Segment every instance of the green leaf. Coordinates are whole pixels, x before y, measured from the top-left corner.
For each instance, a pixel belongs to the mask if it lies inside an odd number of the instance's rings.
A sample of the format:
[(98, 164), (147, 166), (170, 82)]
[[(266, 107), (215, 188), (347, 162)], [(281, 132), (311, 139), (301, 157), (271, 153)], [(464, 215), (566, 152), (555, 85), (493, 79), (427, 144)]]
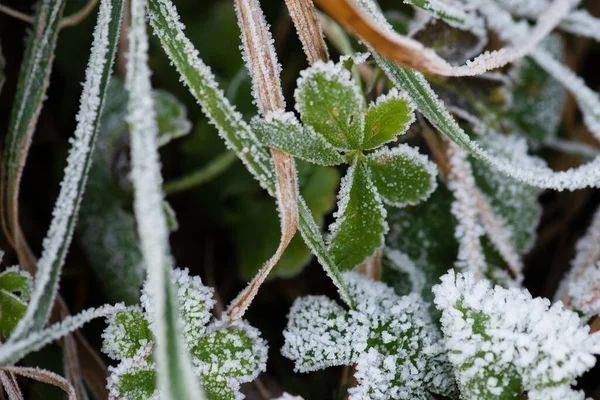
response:
[[(100, 2), (100, 9), (90, 56), (89, 66), (86, 72), (86, 79), (81, 97), (81, 103), (74, 140), (68, 156), (64, 179), (61, 183), (61, 189), (56, 203), (52, 221), (43, 245), (42, 257), (39, 261), (34, 290), (26, 313), (14, 333), (15, 339), (23, 338), (26, 334), (40, 330), (44, 327), (53, 306), (65, 257), (70, 244), (81, 200), (84, 192), (86, 178), (90, 168), (93, 149), (116, 49), (120, 28), (123, 5), (122, 0), (105, 1)], [(39, 9), (44, 10), (43, 6)]]
[(127, 362), (120, 365), (110, 374), (107, 385), (112, 397), (127, 400), (145, 400), (151, 398), (156, 391), (157, 379), (154, 364), (145, 362), (141, 363), (136, 363), (133, 359), (128, 359)]
[(252, 122), (252, 129), (260, 142), (269, 147), (274, 147), (285, 151), (290, 154), (318, 165), (335, 165), (343, 163), (345, 160), (333, 146), (327, 142), (323, 136), (318, 134), (309, 126), (302, 126), (296, 119), (293, 113), (289, 112), (269, 113), (265, 119), (255, 118)]
[(215, 375), (223, 377), (232, 377), (242, 381), (250, 381), (257, 375), (258, 371), (265, 368), (266, 356), (266, 343), (260, 338), (257, 330), (246, 323), (242, 322), (227, 328), (217, 330), (204, 336), (197, 342), (192, 350), (194, 357), (194, 362), (202, 375)]
[(429, 159), (410, 146), (404, 144), (391, 149), (383, 148), (366, 156), (366, 161), (372, 181), (383, 201), (396, 207), (403, 207), (407, 205), (415, 205), (428, 198), (437, 186), (437, 168)]
[(18, 198), (20, 182), (29, 149), (48, 85), (59, 28), (59, 23), (62, 17), (65, 0), (44, 0), (38, 5), (34, 23), (28, 41), (20, 71), (4, 151), (3, 173), (4, 197), (4, 209), (13, 220), (9, 220), (9, 230), (17, 229), (13, 224), (18, 221)]
[(349, 150), (358, 149), (364, 141), (364, 120), (363, 115), (365, 108), (365, 101), (357, 84), (352, 80), (350, 72), (338, 64), (318, 62), (309, 68), (301, 72), (301, 76), (298, 80), (298, 86), (294, 94), (297, 110), (300, 114), (302, 122), (306, 125), (312, 126), (316, 132), (322, 135), (333, 146), (342, 150)]
[(339, 194), (338, 209), (334, 215), (337, 219), (330, 227), (329, 249), (336, 263), (341, 270), (350, 270), (370, 256), (383, 244), (383, 238), (388, 229), (386, 221), (386, 212), (382, 204), (377, 190), (370, 178), (367, 169), (359, 159), (355, 157), (346, 175), (342, 180)]
[[(366, 340), (365, 335), (356, 335), (357, 330), (364, 329), (361, 324), (356, 321), (351, 321), (345, 309), (336, 302), (325, 296), (309, 296), (295, 299), (288, 315), (288, 321), (286, 329), (283, 333), (285, 342), (281, 351), (283, 356), (294, 361), (296, 372), (308, 372), (320, 370), (331, 366), (350, 365), (355, 362), (358, 356), (356, 349), (360, 348), (361, 342)], [(313, 338), (320, 338), (326, 340), (310, 340)], [(327, 357), (322, 356), (327, 353)]]
[[(515, 64), (509, 73), (512, 83), (512, 95), (513, 101), (508, 113), (518, 126), (519, 130), (523, 132), (534, 146), (538, 147), (550, 140), (556, 138), (566, 100), (566, 91), (562, 84), (550, 75), (531, 58), (525, 57)], [(551, 36), (544, 42), (555, 57), (562, 60), (562, 40), (557, 36)]]
[(395, 140), (397, 136), (404, 134), (408, 128), (414, 121), (414, 108), (409, 97), (402, 92), (392, 89), (387, 95), (378, 97), (376, 102), (371, 104), (368, 109), (365, 118), (365, 141), (361, 147), (366, 150), (374, 149), (384, 144)]
[[(275, 196), (274, 168), (269, 154), (256, 138), (250, 128), (225, 97), (219, 88), (211, 71), (197, 55), (193, 46), (182, 30), (176, 10), (170, 0), (149, 0), (149, 13), (150, 21), (165, 50), (193, 95), (202, 107), (204, 112), (218, 129), (220, 135), (244, 163), (246, 167), (271, 196)], [(337, 287), (341, 297), (349, 306), (353, 304), (337, 267), (327, 249), (320, 229), (303, 198), (299, 196), (298, 205), (299, 229), (306, 244), (318, 258), (325, 271)]]
[(175, 96), (163, 90), (155, 89), (153, 93), (154, 106), (156, 114), (159, 132), (157, 144), (163, 146), (172, 140), (187, 135), (191, 130), (192, 126), (191, 122), (187, 119), (187, 111), (185, 105), (178, 100)]
[[(209, 330), (213, 331), (197, 341), (192, 349), (193, 360), (196, 371), (200, 376), (211, 399), (227, 399), (240, 398), (239, 388), (241, 384), (253, 381), (259, 373), (266, 370), (267, 348), (266, 342), (260, 336), (260, 331), (243, 321), (239, 321), (227, 327), (219, 326), (223, 322), (219, 322)], [(234, 397), (230, 397), (230, 393), (235, 393)]]
[(113, 359), (118, 360), (134, 357), (141, 351), (154, 341), (154, 337), (150, 329), (148, 321), (139, 306), (133, 306), (110, 316), (107, 321), (108, 325), (102, 335), (103, 339), (103, 345), (102, 352), (106, 354)]
[(30, 275), (25, 272), (19, 270), (18, 267), (12, 267), (0, 273), (0, 333), (5, 337), (9, 337), (11, 333), (25, 313), (27, 308), (27, 304), (32, 288), (32, 279)]
[[(490, 399), (526, 399), (524, 392), (568, 385), (596, 364), (594, 354), (598, 353), (597, 339), (589, 334), (589, 327), (572, 311), (566, 309), (559, 303), (552, 306), (547, 299), (533, 298), (527, 290), (518, 288), (505, 289), (484, 279), (476, 280), (472, 273), (460, 274), (451, 270), (434, 289), (436, 307), (442, 312), (441, 324), (449, 359), (453, 365), (457, 382), (461, 390), (461, 398), (467, 400)], [(550, 398), (583, 398), (553, 396)], [(473, 375), (474, 368), (481, 372)]]

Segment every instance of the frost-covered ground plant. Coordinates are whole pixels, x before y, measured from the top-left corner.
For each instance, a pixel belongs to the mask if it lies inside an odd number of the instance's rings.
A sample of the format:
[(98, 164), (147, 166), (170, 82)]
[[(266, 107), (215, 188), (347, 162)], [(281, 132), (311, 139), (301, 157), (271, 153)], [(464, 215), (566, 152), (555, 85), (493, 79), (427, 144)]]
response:
[(525, 390), (529, 399), (584, 399), (584, 393), (569, 388), (577, 378), (596, 364), (596, 355), (600, 353), (600, 334), (589, 335), (589, 327), (582, 322), (576, 313), (567, 309), (560, 303), (551, 305), (548, 299), (534, 298), (525, 290), (514, 288), (506, 289), (499, 286), (492, 287), (487, 280), (476, 281), (471, 273), (463, 274), (451, 272), (442, 277), (442, 283), (433, 288), (436, 306), (442, 311), (441, 323), (449, 359), (453, 364), (462, 399), (520, 398)]
[[(252, 381), (266, 368), (267, 350), (266, 342), (260, 337), (259, 331), (242, 320), (231, 322), (225, 319), (211, 321), (211, 311), (215, 303), (212, 289), (203, 285), (199, 277), (190, 276), (187, 270), (173, 270), (172, 280), (181, 312), (181, 328), (186, 345), (191, 354), (194, 373), (202, 384), (207, 398), (216, 400), (237, 399), (244, 398), (239, 391), (240, 384)], [(147, 282), (142, 291), (141, 306), (132, 306), (109, 317), (107, 327), (103, 334), (103, 352), (113, 359), (118, 360), (119, 364), (112, 368), (108, 383), (111, 398), (120, 399), (135, 399), (162, 398), (156, 386), (156, 372), (152, 354), (156, 344), (153, 333), (156, 328)]]
[(425, 304), (419, 295), (398, 296), (391, 287), (353, 272), (347, 272), (342, 275), (356, 306), (349, 310), (325, 296), (313, 296), (297, 299), (291, 309), (287, 327), (283, 334), (286, 341), (281, 353), (295, 362), (295, 369), (299, 372), (309, 372), (333, 366), (356, 366), (357, 386), (349, 389), (350, 399), (430, 399), (431, 393), (455, 395), (454, 382), (438, 329), (432, 321)]
[[(590, 394), (595, 388), (579, 378), (593, 367), (600, 351), (600, 210), (578, 242), (570, 269), (554, 296), (555, 301), (532, 297), (523, 282), (532, 282), (541, 266), (560, 276), (567, 263), (537, 257), (525, 267), (524, 255), (538, 244), (552, 245), (556, 232), (585, 230), (571, 226), (575, 214), (594, 209), (576, 203), (564, 218), (554, 216), (546, 198), (543, 207), (538, 198), (544, 190), (571, 191), (600, 186), (600, 96), (566, 65), (573, 52), (559, 31), (599, 40), (600, 23), (578, 0), (406, 0), (382, 7), (373, 0), (287, 0), (285, 1), (309, 65), (286, 55), (280, 64), (275, 46), (287, 39), (287, 22), (273, 34), (258, 0), (218, 1), (220, 11), (185, 30), (175, 6), (211, 7), (213, 1), (194, 5), (172, 0), (100, 0), (74, 132), (64, 173), (43, 245), (30, 245), (30, 207), (22, 207), (20, 185), (39, 115), (52, 134), (69, 124), (51, 125), (68, 118), (41, 113), (60, 30), (79, 22), (93, 9), (94, 0), (80, 13), (64, 18), (65, 0), (39, 0), (34, 18), (1, 6), (0, 11), (33, 24), (16, 85), (4, 85), (4, 57), (0, 54), (0, 88), (17, 86), (3, 151), (0, 223), (19, 265), (0, 272), (0, 381), (10, 400), (32, 397), (22, 393), (15, 374), (60, 386), (73, 399), (240, 400), (256, 388), (264, 399), (338, 396), (352, 399), (582, 399), (587, 395), (573, 386), (583, 383)], [(66, 289), (67, 301), (58, 292), (64, 263), (74, 234), (100, 283), (101, 300), (89, 304), (125, 301), (70, 315), (69, 305), (81, 309), (79, 292)], [(64, 375), (24, 366), (36, 361), (25, 357), (61, 338)], [(278, 354), (271, 352), (272, 370), (267, 370), (267, 343), (244, 315), (271, 338), (283, 338), (282, 354), (295, 363), (296, 373), (326, 369), (327, 388), (314, 375), (291, 375)], [(71, 334), (92, 318), (107, 318), (102, 350), (87, 343), (83, 334)], [(307, 294), (324, 287), (315, 268), (303, 269), (312, 253), (336, 289), (338, 298)], [(198, 276), (174, 268), (176, 254), (202, 267), (213, 288), (205, 287)], [(277, 264), (289, 264), (278, 276), (296, 276), (296, 280), (262, 286)], [(193, 165), (194, 174), (163, 183), (163, 172), (168, 177)], [(579, 165), (565, 171), (556, 154), (567, 154)], [(241, 45), (225, 39), (215, 49), (205, 45), (215, 37), (240, 37)], [(537, 282), (530, 287), (552, 295), (551, 283)], [(107, 369), (95, 352), (104, 351), (115, 362)], [(283, 335), (278, 324), (293, 301)], [(202, 247), (197, 240), (216, 241), (215, 252)], [(80, 256), (69, 271), (84, 275)], [(210, 314), (218, 298), (233, 301)], [(189, 189), (190, 199), (164, 199)], [(234, 59), (225, 59), (228, 42), (233, 44)], [(236, 225), (234, 239), (221, 234)], [(74, 55), (65, 62), (69, 67), (78, 60)], [(200, 107), (190, 104), (187, 89)], [(188, 37), (197, 39), (200, 53)]]

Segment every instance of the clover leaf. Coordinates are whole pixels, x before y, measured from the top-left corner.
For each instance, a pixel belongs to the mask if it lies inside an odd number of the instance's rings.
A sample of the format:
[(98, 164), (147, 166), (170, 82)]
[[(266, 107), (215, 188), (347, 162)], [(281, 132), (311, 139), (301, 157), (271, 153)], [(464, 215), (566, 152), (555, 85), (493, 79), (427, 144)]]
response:
[(383, 202), (398, 207), (417, 204), (425, 199), (435, 190), (437, 170), (434, 164), (410, 146), (382, 147), (406, 132), (414, 120), (414, 105), (406, 94), (395, 89), (380, 97), (367, 108), (360, 88), (342, 62), (337, 64), (318, 62), (301, 73), (295, 93), (296, 109), (300, 115), (302, 125), (292, 113), (281, 110), (253, 120), (252, 127), (259, 141), (266, 146), (278, 148), (306, 161), (324, 166), (350, 163), (348, 171), (342, 182), (338, 198), (337, 220), (330, 226), (329, 249), (340, 270), (349, 270), (361, 263), (383, 244), (383, 236), (388, 230)]

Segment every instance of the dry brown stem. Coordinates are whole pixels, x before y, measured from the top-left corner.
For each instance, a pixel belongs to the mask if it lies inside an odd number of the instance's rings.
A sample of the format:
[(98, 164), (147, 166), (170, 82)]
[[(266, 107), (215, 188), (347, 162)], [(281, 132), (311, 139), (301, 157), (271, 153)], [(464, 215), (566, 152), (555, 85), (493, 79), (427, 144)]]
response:
[(326, 45), (324, 41), (321, 26), (318, 19), (314, 5), (312, 0), (286, 0), (287, 7), (303, 46), (303, 48), (308, 60), (311, 65), (318, 61), (328, 62), (329, 56)]
[[(279, 76), (279, 66), (276, 59), (271, 35), (264, 16), (257, 0), (236, 0), (236, 7), (238, 20), (242, 33), (242, 39), (247, 66), (252, 78), (254, 92), (260, 111), (264, 115), (270, 112), (284, 108), (285, 104)], [(293, 157), (282, 151), (272, 147), (271, 151), (275, 167), (277, 200), (280, 213), (281, 227), (281, 236), (279, 245), (275, 253), (265, 264), (249, 284), (228, 307), (227, 314), (231, 320), (236, 320), (242, 317), (256, 295), (260, 287), (279, 260), (296, 232), (298, 223), (297, 188), (295, 164)]]

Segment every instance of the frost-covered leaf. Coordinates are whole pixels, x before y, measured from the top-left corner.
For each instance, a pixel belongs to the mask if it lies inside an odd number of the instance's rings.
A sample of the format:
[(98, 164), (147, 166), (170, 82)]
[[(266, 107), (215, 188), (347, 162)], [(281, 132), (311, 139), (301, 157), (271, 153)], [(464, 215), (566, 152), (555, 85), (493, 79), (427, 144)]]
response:
[(361, 147), (366, 150), (374, 149), (388, 142), (395, 140), (397, 136), (404, 134), (408, 128), (414, 121), (414, 108), (411, 100), (405, 93), (392, 89), (388, 94), (377, 98), (376, 102), (370, 104), (365, 117), (365, 140)]
[(187, 110), (184, 104), (179, 101), (175, 96), (163, 90), (153, 90), (153, 96), (154, 104), (159, 132), (157, 142), (158, 146), (163, 146), (172, 140), (188, 134), (192, 128), (192, 124), (187, 118)]
[(295, 107), (300, 114), (303, 123), (312, 127), (317, 133), (322, 135), (334, 147), (344, 150), (358, 149), (364, 141), (364, 121), (363, 114), (366, 108), (364, 98), (358, 86), (352, 79), (350, 72), (339, 65), (331, 62), (325, 63), (319, 61), (306, 70), (302, 71), (297, 83), (297, 88), (294, 95), (296, 103)]
[[(187, 268), (185, 269), (174, 269), (171, 275), (171, 283), (175, 288), (176, 297), (181, 315), (181, 321), (183, 325), (181, 330), (183, 334), (188, 347), (192, 347), (206, 331), (206, 326), (211, 317), (211, 311), (215, 303), (213, 296), (213, 289), (203, 285), (201, 278), (198, 276), (190, 276)], [(142, 290), (141, 302), (150, 323), (150, 328), (155, 332), (156, 329), (154, 316), (155, 310), (148, 280)]]
[(296, 370), (306, 372), (336, 365), (350, 365), (358, 363), (355, 375), (359, 384), (349, 390), (350, 399), (431, 399), (431, 392), (447, 395), (454, 395), (454, 385), (449, 364), (445, 358), (438, 331), (428, 315), (425, 304), (419, 295), (397, 296), (390, 287), (353, 272), (343, 274), (357, 309), (347, 311), (334, 302), (323, 296), (310, 296), (296, 300), (289, 315), (288, 325), (284, 333), (285, 343), (282, 351), (283, 355), (295, 361)]
[(5, 187), (3, 193), (4, 210), (7, 214), (9, 228), (15, 236), (18, 222), (18, 201), (20, 181), (29, 149), (48, 86), (60, 24), (65, 4), (65, 0), (44, 0), (39, 3), (32, 28), (35, 34), (29, 35), (20, 69), (19, 76), (4, 147), (2, 175), (2, 183)]
[(93, 308), (85, 310), (73, 316), (69, 316), (61, 321), (47, 328), (27, 334), (22, 337), (16, 338), (14, 334), (9, 340), (0, 346), (0, 366), (13, 364), (17, 362), (28, 354), (36, 351), (42, 348), (48, 344), (78, 329), (86, 323), (94, 319), (108, 316), (125, 308), (121, 303), (114, 306), (107, 305), (97, 308)]
[(570, 305), (573, 309), (582, 314), (582, 318), (587, 319), (600, 314), (600, 262), (587, 267), (574, 278), (570, 283), (568, 287), (568, 295), (572, 297)]
[(110, 394), (110, 398), (126, 400), (145, 400), (158, 399), (158, 395), (156, 392), (156, 379), (155, 364), (145, 361), (137, 362), (133, 359), (126, 359), (116, 367), (109, 367), (110, 374), (108, 379), (107, 386)]
[[(525, 57), (513, 66), (509, 75), (512, 82), (512, 105), (509, 110), (509, 114), (516, 122), (520, 129), (535, 146), (539, 146), (556, 137), (566, 99), (566, 92), (561, 84), (544, 70), (531, 57)], [(550, 36), (546, 43), (552, 54), (560, 59), (562, 51), (562, 42), (558, 36)]]
[(357, 156), (356, 156), (346, 174), (342, 179), (340, 191), (338, 197), (338, 208), (334, 215), (336, 220), (330, 227), (330, 235), (328, 248), (340, 270), (349, 270), (361, 263), (383, 244), (383, 236), (387, 232), (386, 213), (377, 190), (369, 176), (369, 172)]
[(206, 334), (195, 344), (192, 350), (194, 365), (196, 369), (196, 373), (203, 377), (220, 377), (238, 385), (254, 380), (258, 374), (266, 369), (267, 352), (268, 347), (264, 339), (260, 338), (260, 331), (243, 321), (236, 322), (225, 328), (212, 326), (215, 330)]
[[(501, 217), (506, 229), (510, 232), (511, 240), (516, 251), (521, 254), (529, 250), (533, 243), (542, 211), (538, 199), (540, 189), (524, 184), (502, 174), (480, 160), (475, 159), (471, 161), (473, 172), (477, 185), (487, 197), (497, 216)], [(504, 136), (496, 134), (491, 134), (478, 141), (484, 146), (505, 157), (509, 160), (515, 160), (515, 163), (545, 165), (544, 161), (528, 155), (526, 141), (516, 135)]]
[(12, 331), (25, 313), (32, 288), (32, 279), (30, 275), (24, 271), (20, 271), (18, 267), (11, 267), (0, 273), (0, 333), (5, 337), (9, 337)]
[(333, 146), (327, 142), (323, 136), (315, 132), (311, 126), (303, 126), (298, 122), (293, 113), (280, 111), (267, 114), (265, 119), (255, 118), (252, 122), (252, 129), (257, 137), (265, 146), (278, 148), (287, 152), (295, 156), (319, 165), (334, 165), (343, 163), (345, 160)]
[[(90, 168), (92, 152), (98, 129), (99, 122), (119, 36), (123, 4), (122, 0), (111, 1), (103, 0), (100, 5), (85, 82), (81, 96), (80, 108), (77, 117), (77, 124), (68, 157), (60, 192), (56, 201), (51, 223), (43, 243), (43, 251), (38, 266), (34, 288), (27, 311), (13, 333), (13, 337), (22, 338), (28, 334), (42, 329), (46, 323), (54, 302), (63, 265), (71, 240), (80, 204), (85, 188), (85, 181)], [(42, 18), (46, 12), (59, 17), (63, 5), (58, 1), (55, 8), (46, 9), (48, 2), (44, 2), (39, 8)], [(58, 22), (50, 20), (44, 27), (49, 30), (56, 30)]]
[(366, 156), (366, 162), (372, 181), (383, 201), (392, 206), (399, 207), (418, 204), (429, 197), (437, 187), (437, 169), (434, 163), (415, 149), (407, 145), (403, 144), (393, 148), (383, 148)]
[(102, 335), (103, 339), (103, 343), (102, 352), (116, 360), (120, 360), (128, 358), (133, 358), (142, 350), (146, 349), (154, 340), (148, 321), (142, 310), (139, 306), (131, 306), (124, 310), (110, 316), (107, 321), (107, 327)]
[(543, 389), (570, 383), (596, 363), (595, 355), (600, 351), (600, 335), (589, 335), (589, 329), (574, 312), (564, 309), (561, 302), (551, 306), (547, 299), (534, 298), (525, 290), (515, 288), (505, 289), (499, 286), (492, 288), (487, 280), (475, 281), (472, 274), (456, 274), (451, 270), (434, 289), (436, 306), (443, 312), (441, 322), (449, 359), (453, 363), (462, 399), (488, 399), (515, 397), (521, 396), (523, 391)]
[(299, 372), (311, 372), (332, 366), (351, 365), (358, 357), (358, 353), (364, 350), (368, 335), (368, 330), (362, 325), (350, 319), (345, 309), (336, 302), (324, 296), (309, 296), (296, 299), (289, 313), (287, 328), (283, 333), (285, 340), (282, 354), (295, 362), (295, 370)]

